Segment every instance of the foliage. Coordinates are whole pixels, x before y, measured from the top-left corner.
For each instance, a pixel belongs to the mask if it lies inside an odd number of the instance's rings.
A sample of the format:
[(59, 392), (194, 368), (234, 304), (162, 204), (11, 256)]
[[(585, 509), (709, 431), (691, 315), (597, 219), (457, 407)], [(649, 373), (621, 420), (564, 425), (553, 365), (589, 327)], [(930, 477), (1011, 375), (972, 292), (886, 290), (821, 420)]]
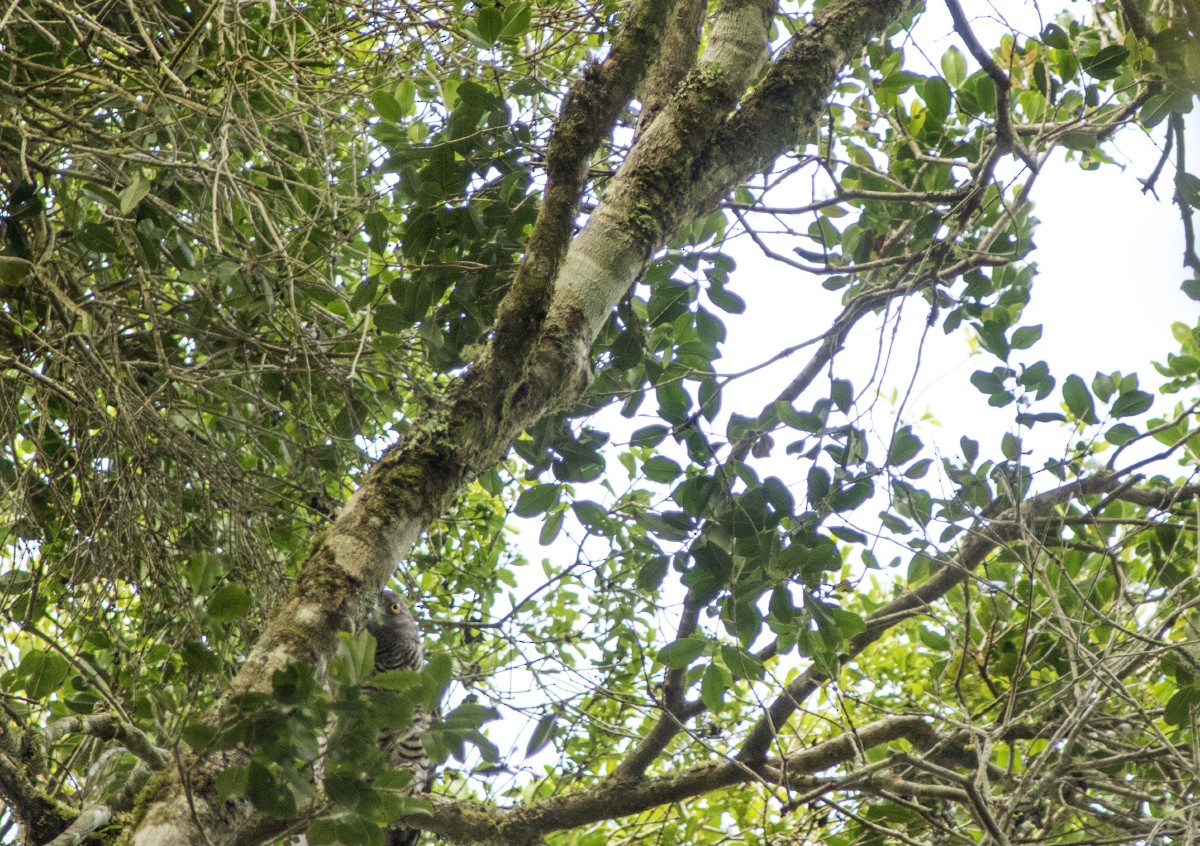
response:
[[(0, 591), (5, 647), (0, 656), (0, 839), (135, 838), (180, 783), (212, 842), (269, 842), (306, 830), (310, 843), (376, 843), (398, 821), (460, 842), (824, 842), (1180, 842), (1195, 815), (1200, 490), (1200, 323), (1188, 315), (1128, 373), (1063, 373), (1022, 314), (1037, 284), (1033, 191), (1040, 172), (1063, 157), (1114, 178), (1112, 138), (1147, 131), (1163, 152), (1142, 183), (1179, 206), (1189, 297), (1200, 300), (1194, 220), (1200, 181), (1187, 157), (1185, 121), (1200, 90), (1199, 11), (1193, 3), (1111, 2), (998, 36), (949, 2), (955, 41), (932, 55), (909, 2), (839, 59), (828, 85), (793, 62), (818, 36), (882, 14), (857, 3), (559, 3), (57, 4), (15, 3), (0, 23), (0, 409)], [(884, 380), (842, 354), (862, 321), (892, 333), (906, 307), (927, 316), (918, 347), (937, 329), (973, 345), (979, 365), (959, 390), (981, 392), (1009, 429), (998, 442), (877, 411)], [(422, 612), (434, 657), (427, 670), (370, 676), (370, 635), (332, 632), (372, 601), (374, 564), (347, 563), (344, 538), (405, 552), (393, 576)], [(805, 302), (836, 301), (835, 317), (811, 340), (762, 338), (761, 366), (734, 373), (720, 361), (747, 302), (765, 289), (738, 270), (754, 250), (778, 263), (780, 280), (818, 280)], [(424, 740), (444, 770), (430, 800), (404, 795), (408, 774), (388, 769), (375, 739), (442, 701), (444, 715)], [(589, 334), (562, 340), (554, 320), (627, 265), (633, 268)], [(587, 388), (540, 380), (542, 359), (576, 345), (591, 349)], [(809, 358), (751, 407), (739, 389), (751, 374), (803, 353)], [(572, 261), (588, 231), (629, 247), (587, 278)], [(729, 93), (733, 45), (755, 54), (741, 86)], [(768, 21), (773, 56), (758, 67), (759, 40), (742, 14)], [(662, 45), (655, 63), (640, 67), (629, 45)], [(421, 528), (394, 542), (382, 513)], [(529, 562), (535, 536), (548, 558)]]

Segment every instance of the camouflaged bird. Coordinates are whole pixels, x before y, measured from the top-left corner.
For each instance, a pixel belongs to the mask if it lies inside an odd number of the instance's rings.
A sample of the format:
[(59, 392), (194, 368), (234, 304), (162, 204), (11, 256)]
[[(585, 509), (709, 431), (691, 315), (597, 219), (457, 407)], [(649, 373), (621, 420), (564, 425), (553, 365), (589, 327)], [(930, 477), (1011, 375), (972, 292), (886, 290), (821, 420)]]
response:
[[(392, 670), (419, 670), (425, 662), (420, 630), (414, 617), (404, 600), (393, 591), (383, 590), (375, 616), (368, 622), (367, 628), (376, 640), (374, 665), (377, 673)], [(411, 728), (399, 732), (386, 730), (380, 734), (379, 743), (392, 767), (411, 771), (414, 776), (405, 789), (406, 795), (417, 796), (430, 791), (436, 771), (422, 744), (421, 735), (435, 721), (436, 715), (418, 711)], [(400, 827), (388, 830), (385, 842), (387, 846), (414, 846), (420, 835), (419, 830)]]

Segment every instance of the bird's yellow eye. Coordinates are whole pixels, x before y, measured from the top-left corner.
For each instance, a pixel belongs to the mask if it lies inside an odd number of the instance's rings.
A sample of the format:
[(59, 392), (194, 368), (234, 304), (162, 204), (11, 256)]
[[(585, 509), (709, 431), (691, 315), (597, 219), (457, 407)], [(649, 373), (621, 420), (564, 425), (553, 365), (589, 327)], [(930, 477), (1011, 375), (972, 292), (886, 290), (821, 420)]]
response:
[(400, 609), (400, 603), (392, 603), (390, 606), (390, 611), (393, 613), (399, 613)]

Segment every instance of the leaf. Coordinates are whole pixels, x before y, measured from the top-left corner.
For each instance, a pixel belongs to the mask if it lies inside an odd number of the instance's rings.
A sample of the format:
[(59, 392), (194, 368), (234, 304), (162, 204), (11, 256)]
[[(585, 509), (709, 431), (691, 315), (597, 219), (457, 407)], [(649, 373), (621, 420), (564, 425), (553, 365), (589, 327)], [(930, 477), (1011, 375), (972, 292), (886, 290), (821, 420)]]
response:
[(664, 456), (654, 456), (643, 463), (643, 472), (650, 481), (664, 484), (672, 482), (684, 473), (682, 467), (675, 461)]
[(1014, 349), (1028, 349), (1042, 337), (1042, 325), (1018, 328), (1012, 335), (1010, 342), (1010, 346)]
[(1057, 49), (1070, 50), (1070, 40), (1065, 30), (1057, 24), (1051, 23), (1046, 26), (1041, 35), (1042, 41), (1048, 46)]
[(824, 427), (824, 422), (821, 417), (810, 412), (797, 411), (790, 402), (779, 401), (774, 404), (774, 411), (780, 422), (794, 429), (814, 433), (820, 432)]
[(728, 313), (735, 314), (740, 314), (744, 312), (746, 308), (744, 300), (739, 296), (728, 291), (724, 287), (711, 286), (708, 290), (708, 296), (710, 300), (715, 306)]
[(387, 249), (390, 225), (387, 217), (380, 212), (374, 211), (367, 214), (364, 220), (364, 226), (372, 251), (379, 255), (384, 255)]
[(1080, 58), (1080, 67), (1091, 76), (1100, 80), (1107, 80), (1116, 78), (1121, 72), (1121, 66), (1130, 54), (1129, 49), (1123, 45), (1113, 44), (1100, 49), (1097, 53), (1091, 56), (1084, 56)]
[(150, 191), (151, 183), (139, 174), (133, 180), (118, 196), (120, 212), (124, 215), (130, 214)]
[(1188, 172), (1179, 171), (1176, 176), (1175, 183), (1179, 196), (1190, 206), (1194, 209), (1200, 209), (1200, 178)]
[(373, 322), (378, 331), (388, 333), (399, 333), (409, 329), (415, 321), (410, 320), (406, 311), (397, 305), (388, 303), (377, 305), (373, 313)]
[(525, 752), (526, 757), (531, 757), (544, 748), (550, 743), (554, 736), (556, 728), (557, 716), (553, 711), (542, 716), (535, 726), (527, 745)]
[(761, 679), (765, 673), (765, 669), (762, 663), (754, 656), (739, 647), (723, 643), (720, 648), (722, 661), (736, 679), (753, 680)]
[(708, 710), (715, 713), (720, 711), (724, 706), (724, 699), (725, 691), (732, 687), (733, 680), (723, 668), (713, 662), (705, 670), (701, 684), (701, 698)]
[(571, 509), (581, 524), (590, 530), (600, 533), (610, 517), (608, 511), (597, 503), (583, 499), (572, 504)]
[(652, 592), (657, 591), (665, 579), (669, 566), (669, 558), (664, 555), (657, 555), (646, 562), (639, 570), (636, 581), (639, 588)]
[(374, 300), (378, 290), (380, 280), (378, 274), (373, 274), (365, 279), (355, 288), (347, 307), (352, 312), (357, 312)]
[(475, 14), (476, 27), (481, 39), (490, 44), (496, 42), (499, 38), (504, 25), (504, 20), (501, 11), (494, 6), (481, 6)]
[(952, 102), (952, 96), (950, 88), (946, 81), (940, 77), (934, 77), (925, 81), (922, 90), (922, 96), (930, 113), (937, 116), (939, 123), (949, 115)]
[(1137, 429), (1127, 424), (1120, 423), (1112, 426), (1105, 433), (1105, 439), (1110, 443), (1114, 445), (1121, 445), (1130, 441), (1137, 437), (1139, 433)]
[(19, 665), (17, 676), (23, 680), (23, 686), (30, 699), (39, 700), (44, 699), (59, 688), (65, 680), (70, 666), (64, 658), (56, 653), (35, 649), (26, 654)]
[(536, 485), (522, 491), (514, 507), (514, 513), (521, 517), (532, 517), (543, 513), (557, 503), (562, 487), (561, 485), (552, 483)]
[(669, 427), (661, 425), (651, 425), (636, 430), (631, 437), (630, 442), (630, 446), (649, 447), (654, 447), (661, 443), (671, 431)]
[(940, 63), (943, 74), (950, 87), (957, 89), (962, 85), (967, 76), (967, 67), (965, 57), (957, 47), (951, 47), (942, 55)]
[(1138, 390), (1122, 393), (1112, 405), (1110, 411), (1111, 415), (1116, 418), (1135, 416), (1144, 412), (1150, 408), (1153, 403), (1153, 396), (1149, 393)]
[(514, 39), (523, 34), (528, 30), (532, 21), (532, 10), (529, 3), (520, 2), (512, 4), (505, 9), (503, 26), (498, 39), (504, 41)]
[(1072, 374), (1063, 381), (1063, 397), (1068, 409), (1075, 418), (1085, 423), (1094, 424), (1098, 422), (1095, 413), (1094, 401), (1087, 387), (1079, 376)]
[(830, 398), (836, 407), (843, 412), (849, 411), (853, 401), (853, 392), (851, 382), (843, 379), (833, 379), (831, 386)]
[(912, 433), (912, 426), (902, 426), (894, 435), (888, 455), (888, 463), (892, 465), (901, 465), (907, 463), (919, 453), (923, 445), (922, 441)]
[(207, 613), (213, 619), (219, 622), (228, 622), (245, 617), (250, 605), (250, 598), (244, 586), (232, 583), (227, 583), (216, 589), (210, 596), (206, 606)]
[(655, 660), (671, 669), (683, 669), (705, 652), (709, 644), (705, 638), (699, 635), (693, 635), (685, 638), (676, 640), (661, 649), (656, 656)]
[(404, 110), (392, 93), (382, 90), (377, 90), (370, 95), (370, 101), (376, 112), (382, 119), (394, 123), (400, 123), (405, 117)]
[(119, 244), (112, 229), (108, 226), (97, 223), (85, 223), (78, 232), (79, 241), (84, 247), (97, 253), (106, 254), (116, 254), (119, 250)]

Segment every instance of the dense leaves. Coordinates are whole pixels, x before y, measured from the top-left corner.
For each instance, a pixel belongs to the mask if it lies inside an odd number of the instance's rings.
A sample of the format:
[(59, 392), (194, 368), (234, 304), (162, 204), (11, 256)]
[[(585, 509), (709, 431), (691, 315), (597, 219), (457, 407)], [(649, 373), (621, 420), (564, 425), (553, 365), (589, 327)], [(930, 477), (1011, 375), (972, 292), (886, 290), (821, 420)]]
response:
[[(773, 53), (743, 92), (714, 84), (732, 60), (696, 65), (697, 58), (758, 44), (737, 4), (679, 3), (640, 86), (620, 74), (660, 4), (447, 3), (14, 5), (0, 26), (0, 601), (5, 639), (0, 658), (0, 838), (47, 844), (75, 823), (102, 840), (133, 834), (176, 782), (247, 841), (269, 842), (305, 831), (309, 843), (378, 843), (397, 822), (462, 842), (825, 842), (1179, 842), (1190, 836), (1196, 709), (1200, 704), (1196, 467), (1200, 460), (1200, 323), (1185, 313), (1154, 349), (1129, 351), (1128, 372), (1069, 372), (1025, 310), (1037, 284), (1033, 195), (1038, 176), (1064, 159), (1114, 179), (1112, 138), (1146, 130), (1162, 150), (1142, 184), (1179, 207), (1189, 297), (1200, 299), (1194, 220), (1200, 188), (1184, 137), (1200, 79), (1196, 12), (1185, 3), (1109, 3), (997, 34), (950, 2), (952, 22), (931, 38), (909, 5), (850, 55), (804, 129), (700, 209), (688, 205), (730, 178), (740, 123), (764, 114), (763, 94), (820, 85), (792, 78), (790, 44), (874, 13), (853, 2), (768, 6)], [(453, 506), (418, 501), (424, 532), (394, 571), (428, 634), (430, 666), (372, 676), (370, 635), (324, 632), (314, 664), (282, 661), (255, 687), (250, 649), (310, 639), (312, 618), (279, 619), (285, 596), (341, 589), (323, 556), (330, 525), (390, 444), (429, 445), (435, 474), (476, 444), (437, 442), (452, 405), (492, 363), (498, 325), (524, 309), (549, 348), (590, 347), (594, 376), (582, 393), (542, 398), (505, 459), (461, 473)], [(594, 337), (552, 337), (544, 314), (579, 309), (583, 284), (533, 248), (555, 190), (571, 182), (581, 180), (560, 231), (614, 228), (613, 243), (650, 243)], [(954, 390), (982, 398), (1003, 428), (948, 432), (916, 416), (889, 367), (940, 329), (976, 355)], [(422, 743), (444, 767), (431, 799), (406, 795), (411, 774), (389, 768), (376, 738), (441, 707)], [(765, 299), (830, 317), (810, 336), (748, 338), (743, 314)], [(493, 404), (473, 407), (485, 429), (536, 392), (535, 347)], [(635, 91), (587, 149), (575, 120), (599, 119), (595, 81)], [(377, 527), (435, 485), (414, 476), (364, 524)], [(733, 339), (756, 348), (749, 367), (727, 365)], [(874, 368), (847, 352), (873, 328)], [(608, 210), (632, 195), (641, 217), (621, 222)], [(746, 267), (769, 259), (778, 278), (755, 279)], [(900, 327), (906, 308), (923, 326), (911, 342)], [(639, 172), (655, 156), (686, 169)]]

